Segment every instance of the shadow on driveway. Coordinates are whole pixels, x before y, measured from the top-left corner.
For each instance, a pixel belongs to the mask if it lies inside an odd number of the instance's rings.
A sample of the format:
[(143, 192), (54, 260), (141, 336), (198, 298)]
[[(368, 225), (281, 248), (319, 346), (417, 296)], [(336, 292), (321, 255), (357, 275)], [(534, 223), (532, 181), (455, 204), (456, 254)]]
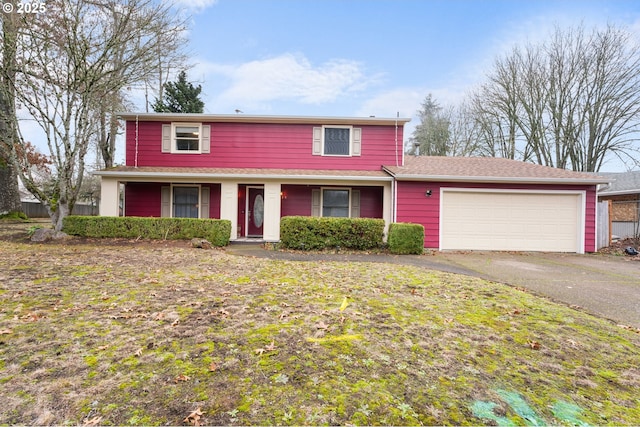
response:
[(581, 308), (592, 314), (609, 319), (619, 324), (640, 328), (640, 261), (627, 257), (594, 254), (588, 255), (550, 253), (462, 252), (437, 252), (431, 255), (415, 256), (407, 255), (401, 256), (378, 254), (308, 254), (266, 250), (258, 245), (232, 245), (226, 251), (231, 254), (264, 258), (300, 261), (343, 261), (382, 262), (416, 266), (439, 271), (468, 275), (524, 288), (534, 293), (568, 305)]

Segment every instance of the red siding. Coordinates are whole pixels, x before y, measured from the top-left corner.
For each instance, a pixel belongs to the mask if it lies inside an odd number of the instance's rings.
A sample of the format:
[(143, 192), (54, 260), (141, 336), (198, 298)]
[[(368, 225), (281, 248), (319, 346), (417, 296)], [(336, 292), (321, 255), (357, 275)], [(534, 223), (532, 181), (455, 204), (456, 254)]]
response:
[[(171, 185), (168, 183), (140, 183), (132, 182), (125, 185), (125, 216), (153, 217), (161, 217), (161, 187)], [(210, 203), (209, 218), (220, 218), (221, 185), (217, 184), (204, 184), (201, 186), (210, 186)]]
[(162, 122), (138, 122), (136, 142), (136, 122), (127, 122), (126, 137), (126, 165), (132, 166), (140, 166), (222, 167), (235, 168), (275, 168), (361, 170), (380, 170), (382, 165), (396, 164), (396, 149), (400, 162), (402, 157), (402, 126), (398, 127), (397, 144), (394, 126), (354, 126), (362, 129), (362, 156), (344, 157), (312, 155), (312, 141), (313, 125), (281, 124), (211, 123), (211, 154), (174, 154), (161, 152)]
[(281, 216), (311, 216), (312, 200), (312, 188), (318, 188), (305, 185), (282, 185), (281, 189), (283, 197), (284, 197), (281, 202)]
[[(281, 216), (291, 216), (295, 215), (304, 216), (311, 216), (312, 194), (311, 189), (319, 189), (319, 186), (294, 185), (282, 185), (282, 191), (283, 197), (281, 207)], [(360, 217), (367, 218), (383, 218), (383, 191), (382, 187), (350, 187), (351, 189), (360, 191)], [(327, 188), (326, 185), (321, 188)]]
[(210, 203), (209, 218), (216, 219), (220, 219), (221, 195), (221, 184), (203, 184), (202, 186), (208, 185), (210, 188)]
[[(446, 187), (467, 188), (507, 189), (528, 190), (561, 190), (586, 191), (585, 234), (584, 252), (595, 252), (596, 248), (596, 186), (544, 185), (509, 185), (487, 184), (471, 184), (436, 182), (413, 182), (399, 181), (397, 195), (397, 222), (409, 222), (421, 224), (425, 227), (425, 248), (439, 248), (440, 188)], [(432, 191), (432, 195), (428, 197), (424, 194), (428, 188)]]
[(126, 216), (153, 217), (161, 217), (161, 188), (162, 184), (154, 183), (127, 183), (125, 186), (125, 207), (124, 212)]
[(352, 187), (356, 190), (360, 190), (360, 217), (365, 218), (383, 218), (383, 187)]
[(238, 232), (238, 236), (242, 237), (246, 236), (245, 224), (246, 194), (246, 185), (239, 185), (238, 188), (238, 220), (237, 224)]

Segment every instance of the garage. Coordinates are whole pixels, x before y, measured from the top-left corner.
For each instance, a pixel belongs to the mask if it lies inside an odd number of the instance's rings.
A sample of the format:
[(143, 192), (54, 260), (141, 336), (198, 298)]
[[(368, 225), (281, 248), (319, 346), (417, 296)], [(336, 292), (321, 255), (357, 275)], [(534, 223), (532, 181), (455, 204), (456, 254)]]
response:
[(585, 198), (583, 192), (552, 191), (548, 192), (443, 188), (441, 196), (440, 229), (440, 250), (479, 250), (583, 252), (584, 242), (584, 212)]

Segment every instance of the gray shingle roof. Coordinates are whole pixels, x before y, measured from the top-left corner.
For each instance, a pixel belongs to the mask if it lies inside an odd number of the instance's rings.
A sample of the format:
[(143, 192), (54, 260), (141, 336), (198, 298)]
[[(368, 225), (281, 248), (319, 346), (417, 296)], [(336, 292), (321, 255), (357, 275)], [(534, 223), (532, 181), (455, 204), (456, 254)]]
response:
[(610, 179), (613, 181), (610, 186), (599, 191), (599, 194), (603, 195), (610, 194), (610, 195), (617, 194), (627, 194), (640, 193), (640, 171), (632, 171), (634, 172), (611, 173), (600, 173), (600, 175)]
[(488, 182), (554, 183), (586, 183), (590, 184), (607, 183), (607, 179), (591, 173), (578, 172), (502, 158), (476, 157), (407, 156), (405, 156), (405, 166), (388, 166), (384, 168), (398, 179), (417, 180), (446, 180)]

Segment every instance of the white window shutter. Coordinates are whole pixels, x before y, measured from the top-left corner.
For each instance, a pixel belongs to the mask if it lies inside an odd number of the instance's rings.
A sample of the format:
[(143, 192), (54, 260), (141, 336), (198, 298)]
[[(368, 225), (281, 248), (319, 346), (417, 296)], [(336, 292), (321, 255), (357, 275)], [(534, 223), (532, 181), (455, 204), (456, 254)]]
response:
[(313, 133), (312, 154), (315, 155), (322, 155), (322, 128), (320, 127), (314, 127), (313, 129)]
[(171, 151), (171, 142), (172, 138), (171, 131), (172, 126), (167, 124), (163, 124), (162, 127), (162, 152), (165, 153), (170, 153)]
[(351, 217), (354, 218), (359, 218), (360, 216), (360, 190), (352, 190), (351, 193)]
[(210, 142), (211, 126), (209, 125), (203, 125), (202, 128), (202, 132), (201, 145), (202, 143), (201, 152), (204, 153), (210, 153)]
[(210, 187), (206, 186), (201, 187), (200, 204), (201, 208), (200, 211), (201, 218), (205, 219), (209, 219), (210, 205)]
[(171, 217), (171, 186), (161, 186), (161, 217)]
[(362, 129), (360, 128), (353, 128), (353, 133), (352, 148), (351, 153), (352, 151), (352, 156), (361, 156), (361, 139)]
[(321, 190), (319, 189), (312, 189), (312, 205), (311, 216), (316, 217), (320, 217), (321, 215)]

